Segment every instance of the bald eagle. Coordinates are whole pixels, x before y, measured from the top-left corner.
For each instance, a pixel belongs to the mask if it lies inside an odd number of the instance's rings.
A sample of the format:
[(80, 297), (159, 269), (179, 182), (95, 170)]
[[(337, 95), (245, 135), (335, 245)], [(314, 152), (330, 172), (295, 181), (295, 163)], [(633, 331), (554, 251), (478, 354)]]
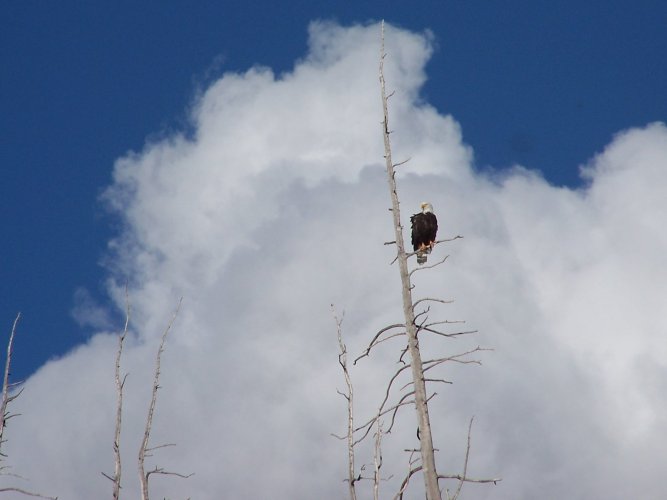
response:
[(437, 223), (437, 219), (433, 212), (433, 207), (429, 202), (424, 202), (420, 204), (421, 212), (411, 216), (412, 232), (412, 242), (413, 248), (417, 255), (417, 261), (420, 266), (427, 261), (427, 256), (431, 251), (435, 244), (437, 231), (438, 227)]

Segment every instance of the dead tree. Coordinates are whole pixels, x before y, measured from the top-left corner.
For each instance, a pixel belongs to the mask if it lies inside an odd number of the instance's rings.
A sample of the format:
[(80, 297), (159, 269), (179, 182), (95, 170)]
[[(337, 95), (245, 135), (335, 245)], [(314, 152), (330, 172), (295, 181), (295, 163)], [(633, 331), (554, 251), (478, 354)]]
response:
[[(439, 479), (457, 479), (459, 484), (453, 498), (458, 497), (463, 482), (496, 482), (500, 479), (473, 479), (466, 476), (470, 445), (469, 441), (462, 475), (448, 475), (438, 474), (429, 413), (429, 400), (436, 395), (427, 393), (427, 382), (452, 383), (447, 380), (431, 377), (429, 372), (444, 363), (481, 364), (478, 360), (470, 358), (475, 353), (485, 350), (479, 346), (457, 355), (427, 359), (423, 359), (419, 344), (419, 333), (434, 334), (446, 337), (454, 337), (475, 332), (465, 331), (450, 333), (439, 330), (442, 325), (456, 322), (442, 321), (429, 322), (428, 317), (431, 305), (452, 302), (443, 299), (427, 297), (414, 301), (412, 295), (413, 287), (411, 279), (415, 272), (436, 267), (446, 261), (447, 257), (434, 264), (409, 270), (408, 259), (414, 254), (406, 252), (395, 173), (395, 167), (407, 162), (393, 163), (390, 139), (388, 100), (392, 95), (387, 95), (384, 73), (385, 50), (384, 35), (384, 22), (382, 22), (381, 48), (379, 68), (379, 76), (383, 113), (382, 128), (384, 144), (384, 153), (391, 203), (395, 240), (389, 244), (396, 244), (396, 259), (401, 279), (402, 295), (403, 322), (390, 325), (380, 330), (374, 337), (366, 350), (355, 362), (368, 355), (375, 346), (391, 338), (405, 336), (407, 344), (399, 359), (403, 365), (395, 371), (389, 382), (382, 402), (375, 417), (356, 429), (361, 435), (356, 442), (365, 438), (373, 425), (380, 426), (380, 418), (390, 414), (390, 424), (385, 432), (390, 433), (394, 425), (397, 413), (403, 406), (414, 405), (417, 414), (419, 449), (409, 450), (411, 454), (418, 453), (420, 458), (418, 462), (411, 459), (409, 470), (397, 497), (401, 498), (411, 476), (417, 472), (422, 472), (427, 500), (441, 500)], [(393, 405), (389, 402), (395, 388), (393, 384), (409, 371), (411, 378), (399, 391), (410, 388)], [(407, 353), (408, 361), (403, 360)]]
[(9, 382), (14, 339), (16, 328), (21, 316), (19, 311), (14, 321), (8, 343), (2, 389), (2, 400), (0, 404), (0, 457), (7, 456), (1, 453), (1, 448), (5, 441), (4, 434), (5, 428), (8, 420), (16, 415), (8, 413), (8, 404), (20, 396), (23, 391), (23, 388), (15, 394), (11, 394), (11, 389), (19, 384), (13, 384)]
[[(143, 436), (138, 455), (138, 470), (139, 474), (142, 500), (149, 500), (149, 477), (153, 474), (169, 475), (183, 478), (187, 478), (193, 475), (167, 471), (160, 467), (145, 471), (145, 458), (152, 456), (151, 452), (161, 448), (175, 446), (175, 442), (149, 447), (149, 442), (157, 398), (157, 392), (160, 387), (159, 382), (161, 371), (161, 358), (167, 336), (179, 312), (182, 300), (181, 298), (171, 319), (163, 333), (157, 352), (150, 402)], [(120, 441), (122, 422), (123, 392), (127, 374), (121, 375), (121, 361), (124, 342), (127, 336), (130, 318), (130, 307), (126, 288), (126, 317), (123, 331), (119, 334), (118, 347), (115, 360), (115, 382), (117, 395), (115, 428), (113, 446), (115, 467), (113, 476), (102, 472), (103, 476), (112, 481), (113, 487), (113, 499), (118, 500), (120, 496), (122, 463), (121, 464)]]
[[(471, 444), (472, 418), (468, 430), (468, 439), (462, 474), (439, 474), (436, 468), (435, 452), (429, 415), (429, 403), (436, 393), (427, 393), (427, 384), (453, 383), (432, 374), (445, 363), (470, 364), (482, 364), (472, 356), (487, 349), (478, 346), (457, 354), (424, 359), (420, 350), (419, 335), (434, 335), (451, 339), (477, 332), (473, 330), (447, 331), (449, 326), (464, 323), (463, 321), (430, 321), (429, 316), (432, 307), (449, 304), (453, 301), (434, 297), (424, 297), (414, 300), (412, 294), (413, 290), (412, 277), (416, 272), (434, 268), (444, 263), (448, 256), (433, 264), (420, 266), (409, 270), (408, 260), (418, 252), (408, 253), (405, 248), (395, 173), (395, 168), (408, 162), (393, 163), (392, 157), (388, 111), (388, 100), (392, 94), (387, 95), (384, 74), (384, 21), (382, 29), (379, 75), (383, 113), (382, 126), (387, 177), (392, 205), (390, 210), (392, 214), (395, 239), (384, 245), (396, 245), (396, 255), (391, 264), (397, 262), (401, 280), (403, 320), (381, 328), (373, 337), (363, 353), (352, 362), (353, 366), (362, 359), (369, 356), (376, 347), (392, 339), (402, 338), (406, 343), (398, 359), (399, 366), (389, 379), (382, 399), (375, 414), (361, 425), (355, 425), (353, 406), (353, 389), (347, 361), (347, 349), (342, 340), (341, 321), (335, 316), (340, 350), (339, 359), (347, 385), (347, 392), (338, 391), (348, 402), (348, 430), (345, 436), (334, 436), (348, 442), (348, 479), (351, 500), (357, 499), (354, 484), (362, 480), (373, 480), (373, 497), (379, 500), (379, 486), (381, 481), (382, 453), (381, 446), (383, 435), (390, 434), (396, 423), (399, 411), (408, 405), (416, 408), (418, 448), (403, 450), (409, 453), (408, 470), (393, 500), (401, 500), (412, 477), (421, 471), (423, 477), (427, 500), (442, 500), (439, 480), (457, 480), (458, 484), (452, 496), (447, 489), (447, 500), (457, 500), (465, 482), (485, 483), (498, 482), (501, 478), (479, 479), (467, 475)], [(372, 477), (363, 477), (364, 465), (358, 474), (355, 469), (355, 447), (369, 436), (374, 428), (375, 442), (373, 457), (374, 472)], [(457, 240), (461, 235), (436, 241), (434, 245)], [(405, 379), (409, 380), (399, 387)]]
[(138, 469), (141, 487), (141, 500), (149, 500), (149, 478), (151, 474), (169, 475), (183, 478), (187, 478), (193, 475), (167, 471), (161, 467), (155, 466), (153, 470), (145, 471), (145, 457), (151, 456), (151, 452), (158, 449), (166, 447), (175, 446), (175, 443), (170, 443), (149, 447), (149, 442), (155, 408), (157, 397), (157, 392), (160, 387), (159, 383), (161, 364), (161, 357), (164, 350), (164, 346), (166, 338), (179, 312), (182, 300), (181, 298), (171, 320), (163, 333), (159, 347), (157, 351), (151, 400), (149, 406), (144, 433), (138, 456)]
[[(13, 352), (13, 346), (17, 325), (21, 316), (19, 311), (14, 321), (8, 343), (2, 389), (2, 399), (0, 403), (0, 460), (4, 460), (7, 456), (1, 450), (2, 445), (6, 441), (4, 434), (8, 419), (19, 415), (9, 413), (8, 408), (9, 404), (21, 395), (23, 388), (13, 395), (11, 391), (21, 383), (9, 383), (11, 364), (11, 360)], [(48, 496), (21, 488), (15, 487), (1, 487), (0, 493), (9, 492), (18, 493), (22, 495), (48, 499), (57, 500), (57, 497)], [(0, 467), (0, 475), (5, 476), (12, 476), (16, 478), (24, 479), (17, 474), (7, 472), (8, 466), (4, 465)]]
[(115, 382), (117, 395), (116, 414), (115, 428), (113, 446), (115, 468), (113, 476), (110, 476), (103, 472), (104, 476), (112, 481), (113, 486), (112, 499), (117, 500), (120, 498), (122, 462), (121, 464), (120, 441), (122, 422), (123, 392), (127, 374), (124, 374), (121, 379), (121, 360), (124, 342), (127, 336), (130, 318), (130, 309), (127, 287), (125, 291), (126, 311), (126, 315), (124, 327), (118, 338), (118, 348), (116, 353), (115, 368)]
[(414, 391), (414, 402), (418, 418), (418, 426), (420, 433), (420, 447), (422, 468), (425, 484), (427, 499), (432, 500), (441, 499), (434, 454), (433, 443), (427, 401), (426, 384), (424, 378), (424, 370), (417, 337), (417, 328), (412, 298), (412, 290), (403, 236), (403, 228), (401, 224), (399, 203), (390, 143), (390, 133), (388, 115), (388, 103), (384, 75), (384, 60), (386, 56), (384, 49), (384, 22), (382, 22), (382, 38), (379, 75), (383, 110), (383, 119), (382, 124), (387, 175), (392, 203), (392, 211), (399, 268), (402, 286), (402, 292), (403, 312), (405, 320), (404, 326), (406, 331)]
[(347, 391), (343, 392), (339, 390), (336, 391), (346, 400), (348, 417), (347, 434), (344, 436), (332, 435), (338, 439), (347, 441), (348, 455), (348, 478), (347, 478), (350, 500), (356, 500), (356, 494), (355, 483), (361, 479), (361, 474), (357, 475), (355, 469), (354, 436), (354, 395), (352, 383), (348, 368), (347, 357), (347, 348), (342, 338), (342, 327), (343, 317), (337, 317), (333, 304), (331, 306), (333, 316), (336, 323), (337, 335), (340, 351), (338, 356), (338, 360), (344, 375), (346, 383)]

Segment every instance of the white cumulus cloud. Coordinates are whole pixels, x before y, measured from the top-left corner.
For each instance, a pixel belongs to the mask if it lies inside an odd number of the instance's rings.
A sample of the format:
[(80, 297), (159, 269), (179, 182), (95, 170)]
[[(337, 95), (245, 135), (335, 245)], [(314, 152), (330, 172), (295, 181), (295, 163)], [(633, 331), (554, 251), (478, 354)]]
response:
[[(155, 348), (180, 296), (184, 302), (166, 347), (152, 442), (178, 444), (155, 452), (149, 465), (195, 475), (188, 479), (153, 476), (154, 498), (340, 498), (345, 495), (345, 446), (329, 435), (345, 428), (345, 406), (335, 388), (343, 386), (330, 303), (345, 311), (344, 334), (351, 354), (360, 354), (372, 335), (383, 326), (401, 320), (400, 289), (389, 240), (393, 239), (384, 167), (378, 80), (379, 26), (343, 26), (321, 22), (311, 24), (308, 53), (288, 73), (277, 75), (264, 66), (224, 75), (201, 94), (192, 109), (193, 134), (162, 138), (118, 160), (104, 201), (123, 219), (124, 231), (110, 244), (109, 292), (119, 311), (125, 310), (123, 284), (128, 280), (133, 319), (122, 368), (128, 372), (122, 442), (125, 497), (137, 497), (136, 459), (149, 399)], [(434, 319), (467, 320), (466, 328), (480, 330), (474, 337), (422, 342), (430, 354), (453, 354), (480, 344), (495, 350), (482, 355), (483, 367), (447, 365), (440, 374), (455, 384), (439, 387), (431, 411), (441, 472), (460, 472), (469, 417), (476, 415), (469, 474), (504, 478), (497, 486), (468, 485), (463, 489), (476, 498), (658, 498), (664, 489), (660, 481), (666, 439), (667, 321), (662, 311), (667, 295), (666, 236), (662, 226), (667, 217), (667, 128), (661, 122), (621, 132), (581, 170), (588, 184), (578, 190), (552, 186), (536, 173), (520, 167), (496, 174), (474, 172), (472, 149), (464, 143), (458, 123), (420, 99), (432, 36), (388, 27), (386, 77), (394, 94), (390, 101), (395, 161), (411, 157), (398, 176), (404, 223), (422, 200), (433, 202), (443, 237), (463, 234), (464, 239), (436, 246), (432, 259), (451, 255), (444, 266), (415, 274), (415, 295), (457, 299), (431, 313)], [(5, 448), (15, 472), (31, 478), (31, 488), (67, 499), (100, 498), (110, 493), (110, 483), (99, 472), (111, 473), (115, 392), (113, 376), (116, 336), (104, 331), (66, 356), (46, 364), (26, 382), (24, 394), (12, 404), (21, 415), (10, 422)], [(354, 367), (359, 421), (371, 415), (381, 400), (383, 379), (390, 374), (402, 345), (397, 339)], [(381, 486), (393, 495), (408, 465), (404, 448), (416, 446), (416, 418), (408, 408), (400, 416), (397, 430), (385, 439), (385, 468), (394, 478)], [(361, 446), (357, 463), (371, 463), (370, 448)]]

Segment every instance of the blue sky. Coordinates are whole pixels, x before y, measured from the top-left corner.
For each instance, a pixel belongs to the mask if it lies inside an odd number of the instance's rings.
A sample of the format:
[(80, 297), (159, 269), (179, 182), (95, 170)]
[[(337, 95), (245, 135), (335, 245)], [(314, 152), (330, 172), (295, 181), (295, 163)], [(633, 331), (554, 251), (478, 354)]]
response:
[[(156, 443), (178, 439), (178, 451), (165, 450), (158, 464), (197, 475), (185, 482), (156, 481), (156, 497), (296, 498), (314, 490), (341, 497), (345, 450), (327, 436), (344, 425), (331, 303), (345, 313), (344, 334), (351, 354), (362, 352), (374, 332), (397, 321), (400, 302), (390, 248), (383, 245), (391, 233), (384, 173), (377, 74), (379, 18), (387, 19), (387, 81), (395, 93), (390, 106), (394, 159), (412, 158), (397, 175), (404, 219), (424, 200), (433, 202), (443, 237), (461, 234), (466, 238), (434, 249), (433, 257), (451, 255), (445, 266), (415, 274), (415, 294), (456, 299), (432, 319), (463, 320), (480, 333), (448, 344), (419, 338), (429, 353), (488, 346), (481, 368), (443, 366), (442, 377), (455, 381), (432, 402), (436, 442), (446, 443), (437, 461), (451, 473), (462, 460), (468, 419), (475, 414), (472, 472), (504, 477), (498, 487), (467, 492), (479, 499), (540, 498), (547, 490), (556, 498), (656, 498), (665, 490), (659, 480), (667, 433), (667, 352), (665, 333), (667, 181), (667, 61), (667, 6), (662, 2), (605, 2), (604, 9), (583, 2), (420, 1), (416, 2), (195, 3), (22, 3), (3, 7), (0, 17), (1, 164), (0, 205), (6, 240), (0, 251), (1, 315), (7, 335), (17, 311), (24, 313), (15, 347), (13, 378), (27, 378), (5, 448), (15, 472), (29, 478), (34, 489), (68, 499), (100, 498), (110, 488), (99, 472), (109, 471), (114, 392), (112, 372), (116, 337), (107, 333), (122, 325), (123, 284), (128, 276), (133, 316), (122, 368), (129, 373), (122, 452), (132, 462), (140, 436), (157, 340), (180, 296), (184, 302), (167, 344), (155, 431)], [(386, 374), (395, 369), (391, 343), (353, 370), (360, 418), (372, 414)], [(409, 415), (386, 442), (388, 474), (406, 467), (402, 450), (414, 441), (414, 418)], [(266, 471), (262, 482), (245, 481), (249, 468)], [(388, 495), (401, 474), (382, 484)], [(137, 486), (128, 477), (124, 489), (130, 496)], [(358, 463), (371, 463), (362, 447)]]
[(384, 19), (410, 30), (431, 30), (436, 50), (427, 68), (428, 78), (422, 97), (443, 113), (451, 113), (461, 124), (465, 141), (475, 149), (475, 167), (503, 169), (515, 163), (540, 170), (551, 183), (575, 186), (580, 182), (577, 171), (621, 129), (666, 119), (667, 62), (663, 54), (667, 45), (667, 7), (663, 1), (608, 1), (602, 9), (593, 2), (444, 0), (412, 2), (290, 2), (203, 2), (89, 2), (84, 4), (41, 2), (11, 3), (3, 7), (0, 35), (2, 113), (0, 117), (2, 175), (0, 205), (5, 231), (0, 279), (4, 286), (0, 315), (7, 331), (17, 311), (23, 311), (14, 372), (25, 376), (53, 354), (58, 355), (85, 339), (88, 333), (72, 320), (73, 294), (81, 286), (103, 301), (105, 272), (99, 264), (115, 225), (97, 198), (109, 183), (113, 161), (130, 150), (140, 150), (149, 137), (187, 128), (186, 111), (196, 91), (226, 71), (243, 70), (260, 63), (279, 73), (288, 70), (305, 53), (308, 21), (327, 18), (345, 23)]

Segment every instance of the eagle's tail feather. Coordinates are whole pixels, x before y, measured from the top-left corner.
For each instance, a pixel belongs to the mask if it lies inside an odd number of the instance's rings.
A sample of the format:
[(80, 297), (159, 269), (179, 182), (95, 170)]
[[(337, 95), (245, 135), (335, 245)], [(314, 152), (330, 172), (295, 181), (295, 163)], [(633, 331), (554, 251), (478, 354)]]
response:
[(433, 244), (426, 245), (422, 244), (422, 245), (417, 251), (417, 264), (422, 265), (427, 262), (427, 256), (431, 253), (433, 246)]

